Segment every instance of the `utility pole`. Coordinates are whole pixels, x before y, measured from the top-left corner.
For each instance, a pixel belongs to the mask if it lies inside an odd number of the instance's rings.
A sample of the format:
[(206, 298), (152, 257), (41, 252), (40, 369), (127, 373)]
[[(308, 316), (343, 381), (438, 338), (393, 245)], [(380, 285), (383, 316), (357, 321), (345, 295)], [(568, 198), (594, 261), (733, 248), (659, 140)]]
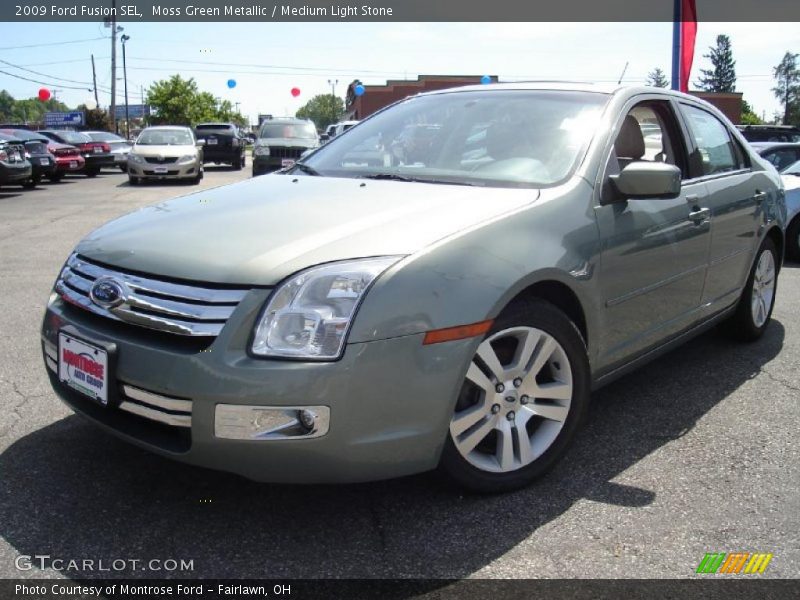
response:
[(338, 83), (338, 79), (334, 80), (330, 80), (329, 78), (328, 83), (331, 87), (332, 91), (332, 95), (335, 96), (335, 88)]
[(94, 56), (92, 53), (91, 58), (93, 77), (93, 85), (95, 102), (98, 108), (99, 106), (99, 101), (97, 88), (96, 77), (96, 73)]
[(125, 109), (126, 131), (126, 139), (130, 139), (129, 116), (129, 108), (128, 93), (127, 82), (126, 59), (126, 42), (130, 39), (129, 35), (125, 34), (121, 36), (123, 57), (124, 88), (125, 100)]
[(118, 133), (116, 114), (116, 37), (117, 33), (116, 18), (116, 0), (112, 0), (112, 10), (110, 18), (111, 24), (111, 90), (110, 113), (113, 125), (114, 132)]

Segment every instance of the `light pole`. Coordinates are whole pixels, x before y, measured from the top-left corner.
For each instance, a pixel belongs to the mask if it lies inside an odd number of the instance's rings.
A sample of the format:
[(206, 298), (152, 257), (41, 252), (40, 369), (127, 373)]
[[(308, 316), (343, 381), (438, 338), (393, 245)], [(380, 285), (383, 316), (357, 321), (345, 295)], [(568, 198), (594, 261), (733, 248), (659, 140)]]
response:
[(332, 95), (335, 96), (335, 87), (338, 83), (338, 79), (334, 80), (330, 80), (329, 78), (328, 83), (331, 87), (332, 91)]
[(127, 81), (126, 60), (126, 42), (130, 39), (129, 35), (125, 34), (121, 36), (123, 60), (123, 73), (124, 83), (125, 105), (126, 135), (126, 139), (130, 140), (129, 117), (129, 107)]

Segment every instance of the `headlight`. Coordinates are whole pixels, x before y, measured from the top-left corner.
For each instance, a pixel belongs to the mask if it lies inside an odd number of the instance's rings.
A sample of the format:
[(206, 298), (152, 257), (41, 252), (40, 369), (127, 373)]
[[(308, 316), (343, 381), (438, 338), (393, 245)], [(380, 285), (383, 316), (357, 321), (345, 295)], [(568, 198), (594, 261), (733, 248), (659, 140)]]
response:
[(193, 161), (197, 159), (196, 155), (185, 155), (181, 157), (180, 157), (178, 161), (180, 163), (188, 163)]
[(286, 357), (322, 360), (336, 359), (340, 356), (356, 309), (373, 281), (382, 273), (402, 257), (390, 256), (333, 263), (310, 268), (291, 277), (276, 289), (265, 307), (257, 324), (251, 349), (254, 355), (266, 357)]
[(128, 156), (128, 160), (135, 163), (143, 163), (144, 161), (143, 157), (139, 155), (131, 153), (129, 153)]
[(259, 156), (269, 156), (270, 154), (270, 150), (269, 146), (261, 145), (254, 147), (254, 152), (253, 150), (254, 155)]

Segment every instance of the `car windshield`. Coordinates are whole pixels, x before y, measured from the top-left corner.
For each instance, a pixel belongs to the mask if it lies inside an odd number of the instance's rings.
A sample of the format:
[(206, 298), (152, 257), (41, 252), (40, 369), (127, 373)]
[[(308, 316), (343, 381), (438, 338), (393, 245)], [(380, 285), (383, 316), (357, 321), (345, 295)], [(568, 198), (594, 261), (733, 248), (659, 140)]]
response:
[(315, 139), (317, 135), (314, 125), (310, 123), (288, 123), (272, 122), (263, 124), (259, 132), (259, 138), (263, 138), (304, 139)]
[(89, 142), (92, 140), (85, 134), (77, 132), (63, 131), (61, 132), (56, 132), (56, 135), (70, 144), (80, 144)]
[(488, 90), (437, 94), (412, 98), (372, 117), (344, 136), (338, 136), (303, 161), (322, 176), (345, 177), (367, 177), (457, 184), (534, 187), (552, 186), (569, 177), (590, 140), (608, 96), (600, 93), (561, 91)]
[(93, 141), (102, 142), (116, 142), (125, 141), (124, 138), (112, 133), (106, 132), (92, 132), (87, 134)]
[(194, 141), (191, 134), (187, 130), (173, 129), (154, 129), (143, 131), (135, 143), (139, 145), (193, 145)]

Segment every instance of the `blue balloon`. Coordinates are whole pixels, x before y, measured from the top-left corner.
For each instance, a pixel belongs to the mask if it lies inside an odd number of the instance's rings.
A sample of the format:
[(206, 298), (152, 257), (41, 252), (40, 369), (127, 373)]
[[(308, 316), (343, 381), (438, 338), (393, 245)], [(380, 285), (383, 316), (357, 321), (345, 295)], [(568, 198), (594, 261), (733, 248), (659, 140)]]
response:
[(485, 75), (481, 77), (481, 84), (490, 84), (492, 81), (491, 77), (487, 75)]
[(356, 96), (361, 96), (365, 93), (365, 89), (363, 85), (361, 84), (357, 84), (354, 89), (354, 92)]
[(233, 89), (237, 84), (236, 80), (232, 79), (227, 80), (227, 84), (228, 88)]

